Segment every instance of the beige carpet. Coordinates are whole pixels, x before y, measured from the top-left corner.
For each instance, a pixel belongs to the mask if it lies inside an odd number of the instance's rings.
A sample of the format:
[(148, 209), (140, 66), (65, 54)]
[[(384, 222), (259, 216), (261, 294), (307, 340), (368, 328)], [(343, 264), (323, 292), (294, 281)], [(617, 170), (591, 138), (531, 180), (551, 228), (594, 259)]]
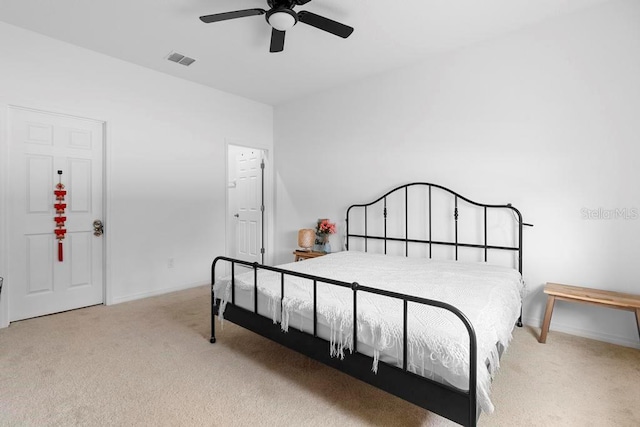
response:
[[(209, 298), (207, 288), (201, 287), (167, 295), (107, 307), (99, 306), (13, 323), (9, 328), (0, 330), (0, 425), (15, 426), (64, 425), (241, 426), (249, 425), (270, 426), (440, 426), (452, 423), (227, 322), (214, 345), (209, 343)], [(502, 359), (502, 366), (493, 384), (492, 398), (497, 410), (491, 415), (481, 415), (479, 424), (485, 426), (640, 426), (640, 351), (558, 333), (551, 331), (546, 345), (537, 344), (537, 329), (516, 328), (512, 345)]]

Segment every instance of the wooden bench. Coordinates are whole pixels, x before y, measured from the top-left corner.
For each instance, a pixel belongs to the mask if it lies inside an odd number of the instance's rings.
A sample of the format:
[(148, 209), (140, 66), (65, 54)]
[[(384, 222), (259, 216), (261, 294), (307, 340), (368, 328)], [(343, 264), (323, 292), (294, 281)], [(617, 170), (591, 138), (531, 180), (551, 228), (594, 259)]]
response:
[(543, 324), (539, 342), (545, 344), (550, 323), (555, 301), (559, 300), (584, 303), (631, 311), (635, 312), (636, 319), (639, 336), (640, 336), (640, 295), (635, 295), (596, 289), (573, 286), (553, 283), (546, 283), (544, 291), (548, 296)]

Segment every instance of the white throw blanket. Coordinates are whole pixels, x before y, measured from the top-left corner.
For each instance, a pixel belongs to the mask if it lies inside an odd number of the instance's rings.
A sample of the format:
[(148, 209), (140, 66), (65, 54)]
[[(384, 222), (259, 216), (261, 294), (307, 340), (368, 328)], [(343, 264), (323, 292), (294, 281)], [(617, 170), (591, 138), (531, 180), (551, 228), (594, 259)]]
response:
[[(506, 349), (511, 339), (511, 331), (519, 315), (524, 286), (520, 273), (514, 269), (483, 263), (473, 263), (457, 261), (441, 261), (354, 252), (340, 252), (322, 257), (279, 266), (280, 268), (395, 292), (445, 302), (461, 310), (473, 324), (477, 338), (477, 395), (481, 409), (488, 413), (494, 412), (489, 396), (491, 377), (499, 365), (498, 342)], [(450, 372), (451, 377), (445, 377), (451, 384), (461, 389), (468, 389), (469, 355), (469, 336), (462, 322), (452, 313), (443, 309), (416, 303), (408, 303), (408, 370), (429, 377), (429, 370), (438, 365)], [(403, 320), (403, 301), (364, 292), (358, 292), (358, 340), (372, 345), (374, 359), (372, 369), (376, 372), (381, 352), (396, 353), (396, 364), (402, 365)], [(331, 356), (344, 357), (344, 349), (353, 350), (353, 293), (351, 289), (317, 282), (317, 315), (331, 327)], [(287, 276), (282, 307), (281, 328), (287, 332), (292, 313), (301, 313), (310, 318), (313, 312), (313, 289), (311, 281)], [(281, 283), (280, 274), (259, 269), (258, 280), (258, 292), (270, 299), (269, 307), (274, 323), (278, 321), (277, 314), (281, 296)], [(231, 282), (228, 278), (213, 285), (216, 297), (221, 299), (220, 316), (222, 318), (226, 304), (231, 298)], [(253, 272), (236, 275), (236, 287), (253, 292)], [(485, 367), (486, 361), (490, 363), (490, 371)]]

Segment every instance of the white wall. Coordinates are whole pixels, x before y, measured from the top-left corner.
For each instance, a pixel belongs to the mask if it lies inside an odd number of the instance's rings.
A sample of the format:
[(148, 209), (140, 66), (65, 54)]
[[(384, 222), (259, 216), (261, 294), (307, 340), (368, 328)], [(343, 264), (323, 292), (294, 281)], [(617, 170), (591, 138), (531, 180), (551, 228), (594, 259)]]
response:
[[(338, 220), (343, 227), (346, 206), (368, 201), (399, 184), (422, 181), (442, 184), (473, 200), (485, 203), (513, 203), (535, 227), (525, 229), (524, 275), (530, 291), (524, 310), (525, 322), (539, 327), (544, 309), (543, 284), (549, 280), (640, 294), (640, 219), (584, 219), (581, 209), (640, 209), (640, 149), (638, 145), (640, 125), (640, 1), (610, 3), (472, 47), (436, 57), (422, 63), (279, 106), (275, 111), (275, 124), (278, 262), (290, 262), (297, 229), (311, 226), (319, 216)], [(638, 347), (638, 336), (633, 313), (559, 302), (551, 324), (553, 329)]]
[[(271, 149), (273, 144), (273, 107), (265, 105), (162, 74), (8, 25), (0, 23), (0, 55), (3, 59), (0, 69), (0, 127), (6, 128), (6, 105), (11, 104), (104, 120), (107, 124), (107, 160), (108, 208), (105, 226), (108, 245), (108, 300), (115, 303), (209, 282), (211, 259), (225, 252), (226, 138), (252, 146)], [(6, 172), (6, 137), (2, 136), (0, 167)], [(4, 253), (0, 258), (0, 275), (6, 275), (6, 257)], [(3, 311), (0, 315), (0, 325), (6, 316), (6, 298), (3, 291)], [(174, 269), (168, 269), (168, 258), (174, 258)], [(3, 205), (0, 214), (4, 216), (5, 195), (0, 194)], [(3, 185), (6, 189), (7, 177), (3, 175)], [(6, 248), (3, 237), (0, 248)]]

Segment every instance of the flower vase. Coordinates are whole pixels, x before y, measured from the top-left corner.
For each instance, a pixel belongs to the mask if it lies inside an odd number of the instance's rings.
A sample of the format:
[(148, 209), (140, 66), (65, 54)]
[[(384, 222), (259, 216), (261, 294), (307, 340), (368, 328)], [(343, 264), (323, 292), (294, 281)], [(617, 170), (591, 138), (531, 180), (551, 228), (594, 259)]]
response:
[(331, 247), (329, 239), (330, 235), (328, 234), (324, 234), (323, 237), (322, 242), (323, 240), (323, 252), (328, 254), (329, 253), (331, 252)]
[(314, 251), (319, 252), (325, 252), (325, 247), (328, 242), (328, 237), (327, 235), (322, 233), (318, 233), (316, 239), (316, 243), (314, 247)]

